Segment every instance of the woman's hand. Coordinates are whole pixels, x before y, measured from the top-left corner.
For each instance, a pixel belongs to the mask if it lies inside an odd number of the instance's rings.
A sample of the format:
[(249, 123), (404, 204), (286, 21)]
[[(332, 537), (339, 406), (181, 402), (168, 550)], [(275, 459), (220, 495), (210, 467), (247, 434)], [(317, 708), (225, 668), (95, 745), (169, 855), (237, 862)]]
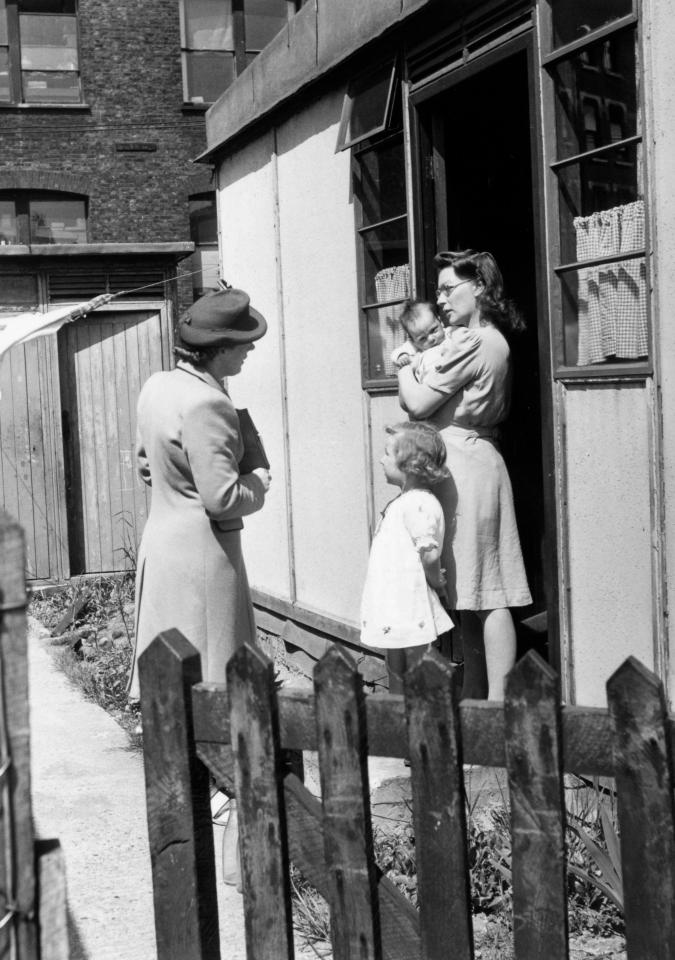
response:
[(263, 485), (265, 492), (269, 490), (271, 482), (271, 474), (269, 470), (261, 467), (253, 469), (252, 473), (259, 478)]

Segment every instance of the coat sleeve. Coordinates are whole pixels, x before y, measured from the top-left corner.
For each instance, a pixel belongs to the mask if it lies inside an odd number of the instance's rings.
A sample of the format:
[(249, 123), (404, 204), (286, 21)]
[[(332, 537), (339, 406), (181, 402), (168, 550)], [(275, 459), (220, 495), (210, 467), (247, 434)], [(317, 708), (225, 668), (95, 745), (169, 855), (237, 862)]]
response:
[(255, 474), (240, 476), (238, 467), (237, 452), (240, 446), (239, 427), (236, 411), (227, 396), (210, 389), (211, 396), (191, 405), (184, 415), (182, 433), (182, 444), (192, 475), (196, 490), (200, 497), (207, 515), (216, 522), (244, 517), (261, 509), (264, 503), (265, 492), (262, 482)]

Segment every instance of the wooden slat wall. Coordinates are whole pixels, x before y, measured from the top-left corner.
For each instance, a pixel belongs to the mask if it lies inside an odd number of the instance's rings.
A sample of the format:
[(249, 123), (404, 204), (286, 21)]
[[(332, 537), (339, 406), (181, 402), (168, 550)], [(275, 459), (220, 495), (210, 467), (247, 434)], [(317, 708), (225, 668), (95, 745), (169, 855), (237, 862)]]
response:
[(149, 502), (148, 493), (136, 477), (134, 454), (136, 401), (143, 382), (154, 372), (166, 365), (168, 358), (168, 330), (164, 313), (155, 310), (120, 314), (99, 313), (63, 328), (61, 341), (63, 401), (70, 420), (73, 452), (69, 466), (71, 485), (70, 510), (71, 556), (76, 574), (121, 570), (129, 566), (147, 516)]
[(65, 529), (65, 509), (61, 426), (59, 412), (56, 338), (51, 335), (10, 349), (0, 365), (0, 502), (9, 515), (21, 523), (26, 533), (27, 573), (29, 578), (63, 577), (68, 575), (68, 553)]

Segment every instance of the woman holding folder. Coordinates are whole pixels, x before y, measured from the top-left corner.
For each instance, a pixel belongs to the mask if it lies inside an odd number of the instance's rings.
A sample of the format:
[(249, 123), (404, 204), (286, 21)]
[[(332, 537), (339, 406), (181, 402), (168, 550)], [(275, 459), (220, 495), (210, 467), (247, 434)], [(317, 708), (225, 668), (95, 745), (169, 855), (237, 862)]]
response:
[(136, 588), (136, 646), (129, 693), (131, 698), (139, 698), (137, 658), (160, 631), (177, 627), (200, 653), (204, 680), (225, 682), (225, 665), (240, 644), (255, 641), (255, 623), (240, 540), (244, 517), (261, 509), (271, 480), (264, 456), (259, 467), (248, 448), (244, 472), (240, 468), (246, 450), (239, 418), (223, 382), (239, 373), (246, 358), (267, 329), (266, 320), (250, 306), (248, 294), (230, 287), (198, 299), (179, 322), (176, 369), (152, 375), (142, 388), (137, 407), (137, 467), (142, 480), (152, 488), (151, 508), (139, 548)]

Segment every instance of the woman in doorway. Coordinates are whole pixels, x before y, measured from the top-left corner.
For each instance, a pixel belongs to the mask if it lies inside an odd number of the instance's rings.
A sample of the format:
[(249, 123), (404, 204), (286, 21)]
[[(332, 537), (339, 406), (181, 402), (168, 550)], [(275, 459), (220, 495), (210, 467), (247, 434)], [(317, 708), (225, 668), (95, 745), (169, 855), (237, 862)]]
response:
[(139, 549), (136, 589), (136, 646), (129, 693), (131, 698), (139, 698), (138, 657), (160, 631), (177, 627), (200, 652), (204, 680), (224, 682), (226, 662), (242, 643), (255, 641), (255, 623), (240, 541), (242, 518), (261, 509), (270, 483), (269, 471), (260, 467), (243, 476), (238, 469), (244, 450), (237, 414), (223, 381), (239, 373), (246, 357), (266, 331), (266, 320), (251, 307), (247, 293), (230, 288), (199, 298), (180, 321), (176, 369), (154, 374), (142, 387), (137, 410), (137, 465), (142, 480), (152, 487), (152, 504)]
[(516, 638), (510, 607), (531, 604), (516, 523), (511, 484), (497, 442), (499, 425), (508, 414), (511, 378), (511, 360), (507, 337), (524, 329), (524, 322), (512, 303), (504, 298), (502, 274), (491, 254), (468, 251), (439, 253), (434, 261), (438, 271), (437, 302), (448, 328), (442, 360), (418, 383), (410, 365), (398, 370), (399, 400), (412, 419), (427, 419), (440, 430), (448, 452), (447, 463), (451, 476), (435, 489), (445, 514), (446, 534), (443, 555), (449, 607), (460, 612), (464, 653), (464, 697), (484, 697), (486, 672), (489, 699), (503, 700), (504, 678), (515, 662)]

